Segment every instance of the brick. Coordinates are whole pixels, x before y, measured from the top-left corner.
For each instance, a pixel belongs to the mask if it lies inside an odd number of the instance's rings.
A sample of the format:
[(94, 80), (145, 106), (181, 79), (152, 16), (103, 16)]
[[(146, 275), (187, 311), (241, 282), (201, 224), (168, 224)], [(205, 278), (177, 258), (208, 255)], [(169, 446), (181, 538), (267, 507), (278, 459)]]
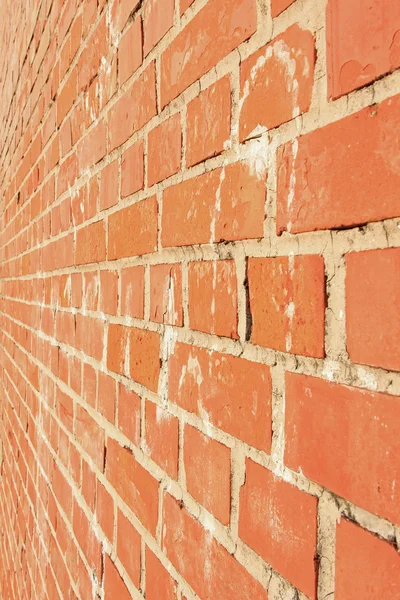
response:
[(137, 266), (121, 270), (121, 315), (128, 315), (135, 318), (143, 319), (144, 315), (144, 266)]
[(78, 165), (79, 173), (82, 174), (88, 169), (103, 159), (107, 151), (106, 125), (104, 121), (100, 121), (87, 134), (78, 145), (77, 152)]
[(251, 342), (284, 352), (324, 358), (325, 309), (325, 278), (323, 257), (316, 255), (268, 258), (248, 258), (248, 274), (250, 305), (252, 323)]
[(272, 17), (276, 17), (289, 7), (296, 0), (272, 0), (271, 3), (271, 13)]
[(97, 539), (93, 530), (91, 527), (87, 517), (80, 506), (79, 506), (75, 500), (74, 505), (73, 528), (74, 533), (83, 552), (91, 568), (92, 569), (99, 573), (101, 572), (101, 556), (102, 548), (101, 544)]
[(310, 107), (313, 86), (315, 57), (314, 40), (312, 33), (304, 30), (295, 24), (263, 48), (241, 63), (240, 75), (241, 83), (240, 110), (240, 127), (239, 132), (241, 141), (267, 130), (272, 129), (308, 111)]
[(236, 163), (227, 167), (212, 171), (170, 187), (164, 190), (161, 239), (164, 247), (191, 245), (263, 237), (263, 231), (266, 173), (264, 169), (257, 173), (252, 164)]
[[(163, 107), (176, 97), (195, 81), (217, 64), (220, 60), (247, 39), (255, 32), (257, 24), (256, 4), (254, 0), (210, 0), (201, 11), (187, 24), (161, 56), (161, 106)], [(190, 46), (190, 56), (187, 55), (187, 50)]]
[(180, 264), (163, 264), (161, 265), (152, 265), (150, 269), (150, 320), (157, 322), (172, 325), (183, 326), (182, 289), (182, 270)]
[(398, 309), (400, 302), (400, 248), (387, 249), (346, 254), (346, 325), (347, 347), (350, 358), (353, 362), (379, 367), (390, 370), (400, 371), (400, 353), (398, 347), (398, 341), (400, 337), (400, 313)]
[(76, 344), (78, 349), (97, 360), (101, 360), (103, 353), (103, 346), (104, 326), (102, 322), (97, 319), (79, 314), (75, 316), (76, 322)]
[(122, 155), (121, 172), (121, 197), (124, 198), (144, 188), (144, 157), (143, 142), (139, 141), (128, 148)]
[(398, 552), (392, 545), (349, 521), (342, 519), (337, 528), (336, 551), (335, 584), (336, 595), (341, 598), (362, 598), (366, 600), (372, 600), (376, 598), (388, 598), (395, 597), (399, 588), (400, 576), (400, 560)]
[(165, 121), (160, 125), (151, 131), (148, 136), (148, 185), (151, 186), (165, 179), (178, 172), (180, 168), (181, 158), (182, 136), (181, 117), (179, 112)]
[(180, 3), (181, 15), (185, 12), (194, 1), (195, 0), (181, 0)]
[(97, 479), (96, 495), (97, 499), (96, 510), (96, 517), (103, 531), (109, 540), (112, 542), (114, 537), (114, 502), (112, 497), (101, 483)]
[(134, 585), (139, 589), (140, 581), (141, 557), (141, 539), (140, 535), (127, 518), (118, 509), (117, 526), (117, 555), (127, 572), (129, 577)]
[(104, 583), (104, 593), (106, 597), (114, 598), (114, 597), (120, 600), (130, 600), (131, 596), (120, 575), (115, 566), (108, 555), (106, 553), (105, 558)]
[(142, 128), (156, 113), (156, 87), (155, 64), (153, 61), (118, 101), (110, 110), (108, 129), (110, 151), (119, 146), (129, 139), (134, 133)]
[(329, 98), (336, 98), (368, 84), (383, 75), (393, 71), (400, 66), (400, 14), (395, 5), (388, 0), (362, 0), (358, 3), (341, 0), (329, 0), (326, 15), (328, 93)]
[(178, 419), (170, 414), (167, 410), (151, 402), (146, 401), (145, 408), (145, 452), (174, 479), (177, 479), (178, 472), (179, 423)]
[(157, 200), (154, 196), (141, 201), (110, 215), (109, 219), (108, 246), (108, 256), (110, 260), (118, 259), (131, 256), (137, 256), (153, 252), (157, 249), (157, 233), (158, 229), (157, 214)]
[(101, 220), (86, 226), (77, 230), (76, 235), (76, 254), (75, 261), (76, 265), (100, 262), (104, 261), (106, 257), (106, 240), (105, 225), (103, 220)]
[(146, 56), (153, 48), (165, 35), (173, 25), (175, 0), (144, 0), (143, 7), (144, 46), (144, 55)]
[(116, 380), (105, 373), (98, 371), (98, 386), (97, 409), (109, 422), (114, 423), (115, 419), (116, 391)]
[(129, 336), (129, 328), (122, 325), (111, 323), (108, 328), (107, 355), (107, 369), (126, 376), (129, 376), (130, 363), (129, 356), (129, 348), (128, 344)]
[(70, 74), (68, 78), (60, 92), (60, 94), (57, 99), (57, 126), (59, 127), (62, 122), (74, 103), (77, 97), (77, 69), (75, 68)]
[(107, 314), (116, 315), (118, 306), (118, 272), (110, 271), (100, 271), (100, 311)]
[(203, 506), (225, 525), (229, 525), (230, 519), (231, 474), (230, 463), (230, 451), (227, 447), (203, 434), (193, 427), (186, 425), (184, 432), (184, 461), (186, 477), (186, 483), (188, 492)]
[[(240, 494), (239, 537), (259, 554), (277, 571), (286, 579), (310, 598), (316, 598), (316, 576), (314, 562), (316, 551), (317, 525), (317, 499), (299, 490), (284, 480), (277, 479), (271, 471), (247, 459), (246, 464), (246, 479)], [(254, 509), (254, 498), (257, 498), (257, 510)]]
[(92, 459), (98, 468), (102, 471), (104, 467), (104, 440), (105, 436), (104, 431), (82, 406), (76, 405), (75, 434), (77, 440)]
[(160, 335), (156, 332), (145, 330), (132, 328), (130, 332), (130, 374), (131, 378), (143, 385), (152, 391), (157, 393), (160, 368)]
[(322, 229), (351, 227), (369, 222), (399, 216), (397, 188), (400, 182), (400, 175), (396, 166), (397, 146), (396, 132), (400, 118), (400, 96), (395, 96), (377, 105), (370, 107), (301, 137), (280, 147), (278, 155), (277, 233), (287, 230), (293, 233)]
[(238, 316), (237, 283), (235, 262), (231, 260), (222, 260), (218, 261), (199, 261), (189, 263), (188, 275), (189, 313), (190, 328), (221, 336), (231, 337), (238, 340)]
[(187, 115), (186, 163), (189, 167), (204, 160), (222, 153), (230, 138), (231, 128), (231, 91), (230, 76), (225, 76), (201, 93), (188, 104)]
[(259, 449), (269, 451), (271, 442), (271, 383), (269, 367), (239, 358), (205, 350), (177, 342), (169, 359), (168, 382), (169, 399), (186, 410), (194, 413), (222, 430)]
[(399, 488), (400, 471), (396, 460), (399, 450), (399, 435), (398, 398), (342, 385), (335, 384), (304, 375), (287, 373), (286, 378), (286, 439), (285, 464), (295, 470), (301, 469), (304, 475), (363, 508), (399, 524), (400, 520)]
[(131, 452), (127, 449), (119, 445), (116, 441), (109, 438), (107, 445), (107, 461), (106, 472), (107, 478), (117, 493), (121, 498), (139, 519), (145, 528), (155, 537), (158, 515), (158, 492), (159, 484), (135, 459)]
[(142, 63), (143, 57), (142, 24), (141, 17), (137, 16), (124, 34), (118, 46), (118, 69), (121, 85), (139, 68)]
[(129, 18), (139, 6), (141, 0), (115, 0), (112, 6), (111, 20), (113, 29), (117, 32), (121, 32), (124, 28)]
[(139, 446), (140, 442), (141, 414), (141, 399), (136, 393), (119, 384), (118, 405), (118, 427), (122, 432), (134, 445)]
[(177, 584), (159, 560), (147, 546), (146, 548), (146, 596), (147, 600), (159, 600), (161, 597), (164, 600), (175, 600), (176, 596), (176, 590)]
[(163, 549), (174, 566), (182, 575), (199, 597), (205, 600), (211, 600), (217, 597), (221, 600), (237, 600), (248, 597), (254, 600), (267, 600), (267, 593), (259, 582), (254, 579), (212, 536), (210, 532), (205, 530), (202, 525), (189, 514), (177, 501), (167, 494), (164, 499), (163, 522), (164, 522), (162, 544)]
[(91, 35), (78, 61), (79, 86), (80, 90), (86, 89), (91, 81), (98, 72), (100, 67), (102, 57), (107, 55), (108, 35), (106, 21), (106, 15), (104, 15)]
[(100, 210), (108, 209), (118, 203), (119, 190), (118, 181), (118, 161), (116, 159), (101, 171), (100, 192)]

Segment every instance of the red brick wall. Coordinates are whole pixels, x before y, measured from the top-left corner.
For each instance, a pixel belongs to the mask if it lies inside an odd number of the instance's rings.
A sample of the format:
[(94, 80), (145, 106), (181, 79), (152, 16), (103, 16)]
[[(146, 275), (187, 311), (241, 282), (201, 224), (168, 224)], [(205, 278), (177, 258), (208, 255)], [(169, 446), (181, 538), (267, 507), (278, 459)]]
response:
[(394, 0), (17, 0), (1, 3), (0, 42), (0, 598), (26, 599), (267, 600), (398, 599), (400, 586), (400, 349), (400, 66), (400, 12)]

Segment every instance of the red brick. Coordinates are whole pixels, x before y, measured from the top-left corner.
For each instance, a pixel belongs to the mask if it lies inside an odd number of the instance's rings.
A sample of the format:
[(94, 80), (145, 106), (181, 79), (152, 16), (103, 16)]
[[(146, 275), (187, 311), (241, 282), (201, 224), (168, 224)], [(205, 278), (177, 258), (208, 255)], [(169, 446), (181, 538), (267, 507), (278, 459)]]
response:
[(119, 190), (118, 187), (118, 161), (115, 160), (104, 168), (101, 173), (100, 192), (100, 210), (108, 209), (118, 203)]
[(76, 501), (74, 503), (73, 528), (74, 533), (90, 567), (92, 569), (99, 573), (101, 572), (101, 556), (102, 548), (101, 543), (97, 539), (94, 531), (91, 527), (87, 517)]
[(261, 238), (263, 234), (266, 171), (259, 173), (254, 170), (251, 164), (236, 163), (227, 167), (212, 171), (170, 187), (164, 191), (161, 236), (163, 247), (179, 246), (254, 238)]
[(137, 266), (121, 270), (121, 314), (130, 316), (136, 318), (143, 319), (144, 315), (144, 266)]
[(255, 53), (241, 63), (240, 132), (240, 140), (244, 140), (263, 130), (272, 129), (290, 120), (307, 111), (310, 107), (314, 76), (315, 53), (313, 36), (311, 32), (303, 30), (295, 24), (265, 47)]
[(145, 57), (164, 36), (173, 25), (174, 13), (174, 8), (175, 4), (174, 0), (144, 0), (143, 7), (144, 48)]
[(90, 82), (98, 72), (100, 67), (102, 57), (106, 56), (108, 52), (107, 47), (108, 38), (106, 20), (106, 16), (105, 13), (91, 35), (78, 61), (79, 86), (81, 90), (87, 88)]
[(103, 353), (103, 348), (104, 324), (100, 320), (79, 314), (75, 316), (76, 322), (76, 344), (78, 349), (97, 360), (101, 360)]
[[(247, 458), (246, 463), (246, 480), (241, 490), (239, 522), (239, 537), (259, 554), (277, 571), (297, 588), (310, 598), (316, 598), (316, 576), (314, 562), (316, 551), (317, 525), (317, 499), (299, 490), (288, 483), (275, 477), (273, 473)], [(257, 509), (253, 500), (257, 498)]]
[(121, 40), (118, 47), (118, 69), (121, 85), (139, 68), (142, 63), (143, 58), (142, 41), (142, 24), (141, 17), (137, 16), (133, 22), (128, 28)]
[(117, 525), (117, 555), (127, 572), (129, 577), (134, 585), (139, 588), (140, 583), (141, 561), (141, 536), (120, 510), (118, 510)]
[(322, 257), (317, 255), (268, 258), (248, 258), (248, 273), (250, 304), (252, 323), (251, 342), (284, 352), (324, 358), (325, 300), (325, 286), (324, 261)]
[(329, 98), (336, 98), (351, 91), (366, 85), (383, 75), (393, 71), (400, 66), (400, 13), (396, 4), (388, 0), (363, 0), (359, 2), (343, 0), (329, 0), (326, 15), (328, 94)]
[(271, 442), (271, 383), (269, 367), (239, 358), (189, 346), (185, 344), (177, 343), (173, 352), (169, 359), (168, 384), (169, 399), (186, 410), (199, 415), (204, 420), (209, 421), (216, 427), (259, 449), (269, 451)]
[(189, 263), (188, 277), (189, 309), (189, 322), (191, 328), (220, 336), (225, 336), (238, 339), (237, 327), (238, 323), (237, 310), (238, 312), (237, 290), (236, 269), (234, 260), (221, 260), (219, 261), (201, 261)]
[(86, 226), (77, 230), (76, 235), (76, 253), (75, 264), (78, 265), (88, 263), (103, 262), (106, 257), (106, 240), (105, 225), (103, 220), (101, 220)]
[(98, 468), (102, 471), (104, 466), (104, 431), (85, 409), (79, 405), (76, 406), (75, 431), (76, 439), (92, 459)]
[(158, 492), (159, 484), (135, 459), (131, 452), (127, 449), (122, 447), (114, 440), (109, 438), (107, 445), (107, 461), (106, 472), (107, 478), (117, 493), (138, 518), (146, 529), (155, 537), (158, 516)]
[(296, 0), (271, 0), (271, 11), (272, 17), (276, 17), (289, 7)]
[(346, 259), (346, 321), (347, 347), (350, 358), (353, 362), (365, 364), (390, 370), (400, 371), (400, 353), (399, 349), (400, 329), (400, 248), (394, 248), (347, 254)]
[(187, 489), (190, 494), (203, 506), (225, 525), (229, 525), (230, 517), (231, 474), (230, 459), (230, 449), (205, 435), (193, 427), (186, 425), (184, 432), (184, 459)]
[(129, 139), (133, 134), (144, 126), (152, 117), (156, 115), (156, 87), (155, 64), (153, 61), (111, 109), (109, 115), (109, 137), (110, 151), (119, 146)]
[(100, 371), (98, 373), (98, 388), (97, 409), (109, 422), (114, 423), (115, 419), (116, 391), (116, 383), (115, 379)]
[(112, 6), (111, 18), (112, 26), (117, 32), (121, 32), (124, 28), (130, 16), (138, 7), (140, 3), (140, 0), (115, 0)]
[(130, 377), (154, 392), (157, 392), (160, 367), (160, 335), (156, 332), (140, 329), (132, 328), (130, 332)]
[(146, 401), (145, 408), (145, 429), (146, 451), (152, 459), (166, 471), (170, 477), (177, 480), (178, 472), (179, 423), (178, 419), (170, 414), (167, 410), (151, 402)]
[(178, 172), (180, 168), (182, 139), (181, 116), (178, 113), (165, 121), (160, 125), (151, 131), (148, 136), (148, 185), (151, 186), (165, 179)]
[(109, 219), (108, 256), (110, 260), (120, 259), (125, 257), (142, 255), (153, 252), (157, 249), (157, 233), (158, 229), (157, 214), (157, 200), (154, 196), (141, 201), (110, 215)]
[(152, 265), (150, 269), (150, 320), (157, 322), (172, 325), (183, 326), (182, 291), (182, 272), (181, 265), (177, 264), (163, 264), (161, 265)]
[(398, 593), (400, 582), (400, 558), (398, 553), (392, 545), (349, 521), (342, 519), (337, 528), (336, 551), (335, 584), (335, 596), (344, 599), (363, 598), (363, 600), (374, 600), (378, 598), (395, 598)]
[(216, 541), (208, 531), (170, 496), (166, 495), (164, 500), (163, 523), (164, 521), (162, 546), (168, 558), (202, 600), (241, 600), (246, 597), (255, 600), (267, 600), (267, 592), (233, 557), (227, 550)]
[(100, 271), (100, 311), (107, 314), (116, 315), (118, 304), (118, 272), (110, 271)]
[(136, 393), (119, 384), (118, 405), (118, 427), (122, 432), (134, 445), (139, 446), (140, 442), (141, 405), (141, 399)]
[(322, 229), (350, 227), (366, 223), (399, 216), (398, 190), (400, 175), (397, 165), (398, 145), (397, 131), (400, 123), (400, 99), (399, 95), (301, 137), (280, 147), (278, 155), (277, 233), (287, 230), (293, 233)]
[(104, 121), (99, 121), (79, 143), (77, 150), (77, 154), (79, 173), (82, 174), (88, 169), (103, 159), (107, 152), (106, 125)]
[(210, 0), (205, 6), (186, 26), (164, 52), (161, 57), (161, 103), (163, 107), (214, 66), (225, 56), (247, 39), (255, 32), (257, 25), (256, 0)]
[(231, 91), (230, 76), (225, 76), (201, 93), (187, 105), (186, 164), (191, 166), (223, 152), (225, 145), (230, 140), (231, 124)]
[(399, 524), (400, 520), (399, 499), (400, 491), (400, 469), (397, 459), (400, 449), (400, 440), (399, 398), (336, 384), (299, 374), (286, 374), (286, 440), (285, 463), (292, 469), (300, 469), (304, 475), (363, 508)]
[(115, 566), (107, 554), (105, 556), (104, 586), (104, 593), (105, 597), (110, 598), (118, 598), (118, 600), (131, 600), (131, 595), (128, 590)]
[(144, 158), (143, 141), (139, 141), (128, 148), (122, 155), (121, 172), (121, 197), (124, 198), (144, 188)]
[(195, 1), (193, 0), (180, 0), (180, 4), (181, 16), (189, 7)]
[(65, 117), (68, 113), (75, 101), (77, 97), (77, 69), (75, 68), (70, 74), (61, 91), (57, 99), (57, 126), (59, 127), (61, 123)]
[(110, 542), (112, 543), (114, 536), (114, 502), (112, 497), (101, 483), (97, 479), (97, 484), (96, 493), (97, 491), (96, 516), (98, 521), (102, 529)]
[(169, 573), (154, 554), (146, 546), (146, 599), (149, 600), (174, 600), (176, 599), (176, 583)]
[(111, 323), (108, 328), (107, 357), (107, 368), (110, 370), (129, 377), (129, 352), (127, 352), (129, 336), (129, 328), (122, 325)]

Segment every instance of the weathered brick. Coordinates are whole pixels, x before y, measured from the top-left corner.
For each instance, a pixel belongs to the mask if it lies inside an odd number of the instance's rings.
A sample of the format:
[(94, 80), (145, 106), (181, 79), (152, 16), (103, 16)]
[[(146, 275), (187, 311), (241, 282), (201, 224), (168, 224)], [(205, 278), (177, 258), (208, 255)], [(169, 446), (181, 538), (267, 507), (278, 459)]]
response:
[(325, 309), (325, 279), (323, 257), (316, 255), (267, 258), (248, 258), (248, 272), (250, 307), (252, 322), (251, 341), (257, 344), (278, 350), (316, 357), (324, 357)]
[(201, 261), (189, 263), (188, 278), (189, 310), (189, 323), (191, 328), (220, 336), (238, 338), (237, 328), (238, 324), (238, 308), (236, 271), (235, 262), (231, 260), (221, 261)]
[(308, 111), (310, 107), (314, 76), (315, 53), (313, 36), (311, 32), (301, 29), (296, 23), (266, 46), (241, 63), (240, 130), (240, 137), (242, 141), (267, 130), (272, 129)]
[(347, 347), (350, 359), (354, 362), (400, 371), (400, 354), (398, 344), (400, 337), (400, 248), (391, 248), (383, 250), (373, 250), (365, 252), (351, 253), (346, 256), (346, 321)]
[(329, 0), (326, 12), (328, 96), (333, 99), (368, 84), (383, 75), (400, 67), (400, 13), (397, 6), (389, 0), (363, 0), (359, 3), (343, 0)]
[(271, 443), (271, 383), (269, 367), (239, 358), (189, 346), (178, 342), (169, 360), (168, 389), (170, 400), (188, 411), (199, 415), (206, 421), (255, 447), (268, 451)]
[(263, 237), (266, 170), (257, 171), (252, 164), (243, 162), (212, 171), (170, 187), (164, 191), (163, 202), (161, 239), (163, 246), (180, 246)]
[(163, 180), (178, 172), (180, 168), (181, 158), (182, 135), (181, 126), (181, 115), (178, 113), (165, 121), (149, 133), (148, 140), (148, 185), (150, 186)]
[(108, 256), (110, 260), (119, 259), (125, 257), (145, 254), (150, 253), (155, 251), (157, 247), (157, 231), (158, 227), (157, 218), (157, 201), (154, 196), (141, 201), (110, 215), (109, 220), (108, 243)]
[(385, 394), (380, 394), (342, 385), (330, 383), (316, 378), (298, 374), (288, 373), (286, 377), (286, 439), (285, 462), (292, 469), (300, 469), (305, 476), (330, 489), (335, 493), (374, 513), (389, 519), (398, 524), (400, 520), (398, 483), (400, 478), (400, 471), (396, 460), (399, 450), (399, 436), (400, 422), (398, 414), (398, 398)]
[(160, 265), (152, 265), (150, 271), (150, 319), (156, 322), (172, 325), (183, 326), (182, 291), (182, 270), (180, 265), (174, 264), (162, 264)]
[(285, 230), (295, 233), (320, 229), (351, 227), (365, 223), (400, 216), (397, 191), (400, 180), (397, 164), (398, 140), (396, 136), (399, 120), (400, 96), (396, 96), (381, 103), (363, 110), (301, 137), (280, 147), (278, 154), (278, 185), (277, 228), (278, 234)]
[[(256, 29), (257, 23), (256, 5), (255, 0), (210, 0), (205, 6), (187, 25), (164, 52), (161, 58), (161, 103), (163, 107), (209, 70), (241, 43), (250, 37)], [(184, 56), (190, 46), (190, 56)]]

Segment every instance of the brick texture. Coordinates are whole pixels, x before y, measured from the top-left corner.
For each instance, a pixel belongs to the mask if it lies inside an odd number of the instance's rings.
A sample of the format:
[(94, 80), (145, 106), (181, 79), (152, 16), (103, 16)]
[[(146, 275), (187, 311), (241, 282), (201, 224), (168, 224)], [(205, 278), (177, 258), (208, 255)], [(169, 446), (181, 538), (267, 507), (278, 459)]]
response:
[(16, 0), (2, 3), (0, 31), (0, 598), (6, 600), (125, 600), (339, 600), (398, 598), (400, 586), (400, 310), (400, 11), (395, 0)]

